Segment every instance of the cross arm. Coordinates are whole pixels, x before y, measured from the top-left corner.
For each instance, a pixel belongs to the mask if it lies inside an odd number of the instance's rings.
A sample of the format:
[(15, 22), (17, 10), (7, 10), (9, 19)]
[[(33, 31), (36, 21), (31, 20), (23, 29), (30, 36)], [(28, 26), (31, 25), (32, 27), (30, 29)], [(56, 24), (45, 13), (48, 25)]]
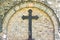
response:
[(37, 20), (39, 18), (36, 14), (36, 16), (32, 16), (32, 18)]
[(24, 16), (23, 14), (22, 19), (25, 20), (23, 19), (28, 19), (28, 16)]

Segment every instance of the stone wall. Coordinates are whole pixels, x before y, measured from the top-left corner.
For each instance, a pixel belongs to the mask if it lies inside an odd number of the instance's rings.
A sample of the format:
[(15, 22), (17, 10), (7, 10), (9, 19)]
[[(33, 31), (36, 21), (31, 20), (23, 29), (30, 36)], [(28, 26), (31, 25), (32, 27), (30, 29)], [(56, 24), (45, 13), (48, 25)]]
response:
[[(3, 19), (5, 13), (12, 7), (17, 4), (21, 2), (21, 0), (5, 0), (0, 0), (0, 16), (1, 14)], [(38, 1), (39, 1), (45, 4), (53, 9), (57, 16), (60, 22), (60, 0), (37, 0)], [(59, 36), (58, 35), (60, 35), (59, 33), (57, 34), (55, 35), (57, 35), (56, 39), (57, 40), (57, 39), (60, 40)], [(22, 0), (23, 1), (28, 1), (26, 0)], [(33, 0), (35, 1), (37, 1), (35, 0)]]

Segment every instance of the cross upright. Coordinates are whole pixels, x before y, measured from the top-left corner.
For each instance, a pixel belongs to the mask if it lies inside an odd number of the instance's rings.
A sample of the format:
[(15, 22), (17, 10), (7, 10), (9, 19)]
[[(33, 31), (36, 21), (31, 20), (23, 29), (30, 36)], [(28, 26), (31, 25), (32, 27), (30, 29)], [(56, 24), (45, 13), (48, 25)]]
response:
[(36, 15), (37, 16), (32, 16), (32, 10), (30, 9), (28, 10), (29, 16), (24, 16), (23, 14), (22, 19), (25, 20), (23, 19), (28, 19), (29, 21), (29, 29), (28, 27), (29, 31), (29, 36), (28, 40), (33, 40), (32, 37), (32, 19), (36, 19), (36, 21), (39, 17)]

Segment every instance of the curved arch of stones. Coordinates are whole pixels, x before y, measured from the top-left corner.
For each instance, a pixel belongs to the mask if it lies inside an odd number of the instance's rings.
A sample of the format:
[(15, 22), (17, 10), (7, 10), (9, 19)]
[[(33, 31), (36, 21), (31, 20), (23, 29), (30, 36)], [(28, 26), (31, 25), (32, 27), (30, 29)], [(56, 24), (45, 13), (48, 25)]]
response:
[(56, 35), (58, 31), (59, 22), (55, 14), (54, 15), (54, 11), (50, 8), (46, 6), (46, 5), (39, 2), (35, 2), (31, 1), (33, 2), (23, 2), (18, 4), (13, 7), (6, 13), (4, 17), (2, 27), (3, 25), (3, 30), (2, 34), (6, 33), (7, 29), (7, 25), (11, 16), (17, 11), (20, 9), (27, 7), (30, 7), (28, 8), (33, 7), (34, 7), (38, 8), (43, 11), (47, 13), (49, 16), (54, 26), (55, 32)]

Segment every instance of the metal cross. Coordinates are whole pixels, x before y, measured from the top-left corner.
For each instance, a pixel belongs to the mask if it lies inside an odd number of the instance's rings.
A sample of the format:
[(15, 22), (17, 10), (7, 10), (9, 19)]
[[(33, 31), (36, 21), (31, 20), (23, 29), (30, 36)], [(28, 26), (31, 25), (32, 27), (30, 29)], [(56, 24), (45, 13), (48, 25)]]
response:
[(29, 21), (29, 39), (27, 40), (33, 40), (32, 37), (32, 19), (36, 19), (36, 21), (39, 17), (36, 15), (37, 16), (32, 16), (32, 10), (30, 9), (28, 10), (29, 16), (24, 16), (23, 14), (22, 19), (25, 20), (23, 19), (28, 19)]

